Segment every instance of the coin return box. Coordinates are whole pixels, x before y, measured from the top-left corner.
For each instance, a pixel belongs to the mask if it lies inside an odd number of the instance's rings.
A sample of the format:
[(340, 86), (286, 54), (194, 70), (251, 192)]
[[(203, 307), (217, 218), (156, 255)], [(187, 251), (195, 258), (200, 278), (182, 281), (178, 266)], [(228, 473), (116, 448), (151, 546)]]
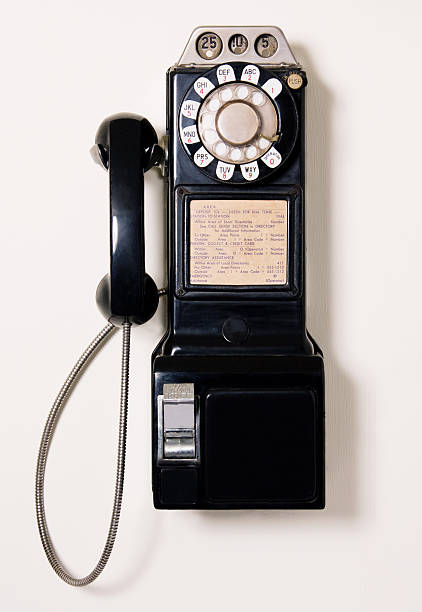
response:
[(193, 383), (182, 383), (178, 384), (163, 384), (163, 395), (158, 396), (158, 462), (175, 461), (198, 461), (199, 457), (198, 433), (199, 425), (199, 420), (196, 415), (194, 389)]

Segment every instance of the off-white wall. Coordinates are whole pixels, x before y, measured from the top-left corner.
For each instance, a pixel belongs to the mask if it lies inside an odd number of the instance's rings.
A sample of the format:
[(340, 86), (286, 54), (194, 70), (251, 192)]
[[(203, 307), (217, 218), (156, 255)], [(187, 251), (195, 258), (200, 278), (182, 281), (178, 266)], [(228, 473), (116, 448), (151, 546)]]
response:
[[(420, 384), (421, 241), (420, 6), (419, 1), (359, 0), (347, 3), (336, 0), (155, 3), (75, 0), (71, 2), (17, 2), (2, 6), (1, 79), (2, 316), (1, 516), (1, 603), (8, 612), (92, 612), (154, 610), (251, 611), (263, 610), (345, 612), (410, 612), (422, 610), (420, 585), (422, 426)], [(163, 135), (165, 124), (165, 70), (176, 60), (195, 25), (214, 23), (279, 24), (308, 72), (308, 327), (325, 350), (327, 373), (327, 507), (325, 511), (155, 512), (151, 500), (149, 386), (150, 353), (165, 329), (163, 310), (133, 335), (127, 476), (120, 532), (110, 564), (96, 584), (84, 589), (72, 589), (56, 578), (43, 555), (34, 518), (33, 489), (37, 447), (49, 405), (77, 355), (104, 323), (94, 304), (95, 285), (107, 269), (107, 178), (87, 155), (97, 127), (105, 115), (126, 110), (143, 113)], [(54, 540), (70, 569), (81, 574), (90, 570), (100, 553), (108, 524), (113, 487), (117, 421), (120, 342), (116, 336), (88, 371), (62, 417), (51, 452), (47, 482), (48, 515)], [(165, 283), (163, 189), (158, 172), (147, 174), (147, 264), (158, 285)]]

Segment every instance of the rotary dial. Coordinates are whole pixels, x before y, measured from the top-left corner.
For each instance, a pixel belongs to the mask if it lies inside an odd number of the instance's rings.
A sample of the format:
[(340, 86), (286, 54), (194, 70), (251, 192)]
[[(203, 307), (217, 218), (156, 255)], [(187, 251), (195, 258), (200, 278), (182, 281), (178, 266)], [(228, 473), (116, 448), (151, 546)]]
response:
[(212, 91), (202, 105), (199, 112), (197, 121), (199, 136), (204, 145), (217, 159), (230, 163), (243, 163), (256, 160), (268, 151), (274, 142), (278, 141), (278, 121), (276, 109), (270, 97), (254, 85), (233, 83), (218, 88)]
[(296, 140), (298, 125), (297, 111), (292, 95), (279, 79), (258, 66), (235, 63), (219, 66), (209, 71), (195, 81), (184, 97), (180, 110), (179, 126), (181, 138), (186, 150), (197, 166), (214, 179), (238, 183), (254, 181), (267, 175), (286, 160)]

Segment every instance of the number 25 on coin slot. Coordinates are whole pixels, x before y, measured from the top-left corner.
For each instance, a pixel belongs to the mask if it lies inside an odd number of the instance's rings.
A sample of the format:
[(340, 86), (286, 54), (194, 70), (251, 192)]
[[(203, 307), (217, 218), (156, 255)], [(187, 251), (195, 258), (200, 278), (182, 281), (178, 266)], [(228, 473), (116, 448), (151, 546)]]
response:
[[(144, 323), (154, 315), (160, 295), (166, 295), (168, 327), (152, 356), (152, 475), (153, 503), (157, 509), (320, 509), (324, 507), (324, 376), (322, 352), (305, 328), (305, 239), (304, 235), (305, 119), (304, 101), (307, 79), (279, 27), (238, 27), (196, 28), (177, 63), (167, 71), (167, 156), (158, 144), (156, 133), (147, 120), (137, 115), (115, 115), (104, 121), (97, 132), (94, 156), (108, 171), (110, 179), (110, 270), (97, 289), (97, 302), (109, 323), (83, 354), (74, 378), (94, 350), (117, 325), (123, 327), (121, 430), (116, 491), (122, 492), (130, 326)], [(145, 271), (143, 174), (154, 165), (162, 165), (167, 185), (168, 229), (168, 287), (159, 291)], [(90, 583), (104, 567), (107, 557), (85, 579), (70, 578), (56, 557), (45, 525), (43, 487), (45, 463), (49, 442), (64, 397), (61, 391), (52, 410), (42, 439), (37, 474), (37, 515), (44, 548), (56, 572), (70, 584)], [(114, 540), (121, 500), (116, 492), (112, 523), (105, 551), (109, 556)], [(72, 372), (65, 384), (66, 394), (73, 384)]]

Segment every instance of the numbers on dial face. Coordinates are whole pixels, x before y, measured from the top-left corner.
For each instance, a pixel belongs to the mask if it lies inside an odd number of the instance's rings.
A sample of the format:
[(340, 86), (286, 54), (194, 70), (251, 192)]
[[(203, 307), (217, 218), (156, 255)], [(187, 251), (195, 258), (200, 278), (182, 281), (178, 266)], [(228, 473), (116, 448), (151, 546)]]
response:
[(234, 63), (217, 66), (196, 78), (181, 103), (179, 119), (179, 134), (185, 149), (195, 165), (211, 178), (224, 182), (249, 183), (265, 177), (281, 165), (292, 150), (298, 132), (298, 115), (292, 94), (274, 74), (261, 67), (251, 64)]
[(194, 88), (196, 92), (201, 98), (205, 98), (208, 94), (215, 87), (212, 82), (208, 79), (206, 78), (202, 78), (204, 79), (198, 79), (194, 84)]
[(196, 125), (195, 124), (182, 128), (181, 133), (182, 141), (186, 144), (194, 144), (200, 142), (199, 137), (197, 131)]
[(217, 178), (224, 181), (229, 181), (232, 177), (235, 169), (235, 165), (231, 164), (227, 164), (221, 161), (218, 161), (216, 171)]
[(243, 81), (244, 81), (255, 84), (257, 84), (259, 80), (260, 75), (260, 71), (258, 67), (253, 65), (246, 65), (242, 72), (241, 79)]
[(192, 100), (188, 99), (184, 101), (184, 102), (181, 109), (181, 114), (188, 119), (192, 119), (195, 120), (197, 115), (198, 110), (200, 105), (199, 102)]
[(225, 64), (217, 67), (216, 72), (217, 78), (219, 85), (229, 82), (235, 81), (236, 79), (234, 71), (231, 65)]

